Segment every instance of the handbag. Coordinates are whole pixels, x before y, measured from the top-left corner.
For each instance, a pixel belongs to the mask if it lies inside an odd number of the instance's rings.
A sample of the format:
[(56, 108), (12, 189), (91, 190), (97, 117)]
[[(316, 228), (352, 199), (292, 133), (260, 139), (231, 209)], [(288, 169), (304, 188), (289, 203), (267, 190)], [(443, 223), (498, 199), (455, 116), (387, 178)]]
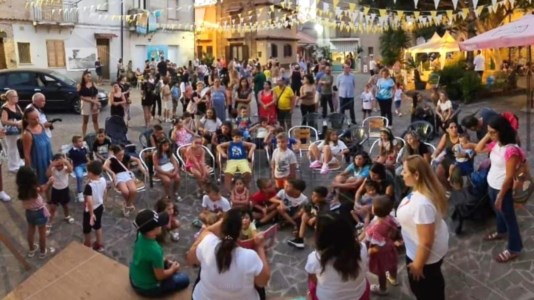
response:
[(525, 159), (518, 166), (515, 171), (513, 182), (512, 191), (512, 197), (515, 203), (522, 204), (526, 203), (534, 191), (534, 187), (533, 180), (532, 176), (530, 172), (530, 167), (525, 157)]
[(191, 114), (195, 114), (197, 111), (197, 104), (194, 99), (191, 99), (188, 104), (186, 108), (186, 111)]
[[(5, 127), (4, 125), (5, 134), (8, 135), (19, 135), (21, 132), (21, 128), (15, 125), (6, 125)], [(9, 121), (18, 121), (14, 119), (13, 119)]]

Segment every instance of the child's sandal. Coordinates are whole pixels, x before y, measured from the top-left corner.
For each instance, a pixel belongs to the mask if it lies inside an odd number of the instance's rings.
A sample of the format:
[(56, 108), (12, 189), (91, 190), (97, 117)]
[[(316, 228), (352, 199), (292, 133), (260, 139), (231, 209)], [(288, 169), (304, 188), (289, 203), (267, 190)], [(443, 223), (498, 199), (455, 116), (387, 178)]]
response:
[(67, 222), (69, 224), (73, 224), (75, 220), (74, 219), (73, 217), (69, 216), (68, 216), (64, 218), (65, 222)]
[(519, 255), (518, 253), (514, 253), (508, 250), (504, 250), (504, 251), (498, 254), (495, 258), (495, 260), (499, 263), (506, 263), (511, 261), (517, 258)]
[(46, 226), (45, 235), (48, 236), (51, 234), (52, 224), (46, 224)]
[(485, 236), (483, 240), (486, 241), (492, 241), (501, 240), (505, 237), (503, 235), (497, 232), (493, 232)]

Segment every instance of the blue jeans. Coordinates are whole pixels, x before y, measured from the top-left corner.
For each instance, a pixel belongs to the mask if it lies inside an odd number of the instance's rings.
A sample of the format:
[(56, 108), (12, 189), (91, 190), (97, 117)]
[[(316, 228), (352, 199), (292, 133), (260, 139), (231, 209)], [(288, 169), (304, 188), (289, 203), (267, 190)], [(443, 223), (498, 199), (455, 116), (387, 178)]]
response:
[(150, 298), (162, 297), (187, 288), (190, 282), (188, 277), (186, 273), (182, 272), (178, 272), (172, 276), (160, 282), (159, 286), (155, 288), (151, 289), (141, 289), (133, 285), (131, 278), (130, 279), (131, 285), (135, 292), (142, 296)]
[(339, 97), (340, 103), (340, 109), (339, 107), (340, 113), (344, 114), (347, 109), (349, 110), (351, 121), (354, 123), (356, 123), (354, 106), (354, 98), (349, 98)]
[(76, 179), (77, 187), (77, 193), (82, 193), (83, 191), (83, 176), (85, 172), (87, 172), (86, 164), (85, 163), (74, 167), (74, 171)]
[(508, 234), (508, 242), (507, 249), (512, 252), (517, 253), (521, 251), (523, 247), (522, 241), (516, 216), (514, 209), (514, 204), (512, 196), (512, 190), (510, 189), (505, 195), (502, 202), (502, 206), (500, 211), (496, 210), (494, 204), (496, 200), (499, 190), (494, 189), (489, 186), (488, 190), (490, 202), (496, 213), (496, 219), (497, 233), (502, 234)]

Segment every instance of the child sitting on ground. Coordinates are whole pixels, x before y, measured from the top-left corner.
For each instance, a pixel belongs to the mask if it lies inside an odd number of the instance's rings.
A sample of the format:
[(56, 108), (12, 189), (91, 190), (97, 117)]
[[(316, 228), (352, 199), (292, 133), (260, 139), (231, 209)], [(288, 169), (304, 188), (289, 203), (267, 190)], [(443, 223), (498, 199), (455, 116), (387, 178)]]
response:
[(271, 204), (269, 200), (275, 196), (277, 192), (271, 179), (265, 178), (261, 178), (256, 181), (256, 184), (259, 190), (251, 196), (252, 208), (252, 214), (255, 220), (257, 220), (257, 226), (259, 227), (272, 219), (276, 216), (276, 204)]
[(293, 240), (289, 240), (288, 244), (296, 248), (300, 249), (304, 249), (304, 240), (303, 240), (305, 232), (307, 226), (314, 227), (315, 225), (317, 216), (321, 214), (326, 213), (330, 211), (330, 205), (327, 201), (326, 198), (328, 194), (328, 188), (324, 186), (318, 186), (314, 188), (311, 197), (311, 204), (305, 204), (302, 209), (302, 217), (297, 235)]
[[(18, 192), (18, 198), (22, 201), (22, 205), (25, 210), (28, 227), (27, 234), (27, 240), (29, 248), (27, 255), (30, 258), (34, 257), (39, 248), (39, 258), (43, 259), (50, 253), (55, 252), (55, 248), (46, 248), (46, 226), (50, 214), (46, 207), (41, 194), (45, 194), (48, 189), (53, 183), (53, 177), (51, 177), (45, 185), (39, 186), (38, 183), (38, 177), (31, 167), (22, 166), (18, 171), (16, 177), (16, 181)], [(38, 245), (34, 243), (36, 229), (38, 230), (39, 236)]]
[(454, 172), (457, 167), (463, 176), (470, 175), (474, 170), (474, 162), (473, 158), (475, 154), (474, 150), (476, 146), (476, 144), (470, 142), (470, 138), (468, 133), (461, 133), (459, 136), (459, 144), (454, 145), (452, 148), (455, 158), (455, 162), (449, 166), (449, 181), (451, 181), (451, 176)]
[(250, 195), (249, 190), (246, 186), (242, 178), (238, 177), (234, 179), (233, 188), (231, 192), (230, 200), (231, 200), (232, 207), (242, 208), (244, 211), (248, 211), (250, 208)]
[(82, 189), (83, 187), (84, 173), (87, 172), (88, 152), (87, 148), (84, 145), (82, 137), (76, 135), (72, 137), (72, 148), (68, 152), (68, 156), (72, 162), (77, 184), (76, 186), (77, 188), (76, 190), (79, 203), (80, 202), (84, 202), (84, 198)]
[(399, 225), (395, 218), (390, 215), (393, 207), (390, 198), (386, 196), (378, 196), (372, 199), (372, 214), (375, 216), (365, 231), (365, 241), (368, 245), (369, 259), (369, 271), (378, 276), (379, 281), (379, 285), (371, 285), (371, 292), (380, 295), (385, 295), (388, 293), (387, 288), (387, 280), (392, 285), (396, 285), (398, 255), (396, 251), (395, 240), (398, 236), (398, 229)]
[(255, 225), (252, 221), (252, 217), (250, 211), (246, 210), (242, 212), (242, 228), (239, 240), (245, 240), (252, 239), (256, 236), (257, 232), (256, 226)]
[(50, 208), (50, 217), (48, 221), (46, 234), (49, 235), (58, 205), (61, 205), (63, 209), (65, 222), (71, 224), (75, 221), (70, 215), (69, 209), (68, 205), (70, 201), (69, 179), (69, 175), (72, 171), (72, 166), (63, 154), (59, 153), (54, 155), (52, 161), (47, 170), (47, 176), (53, 178), (53, 182), (52, 186), (50, 199), (48, 203)]
[(104, 205), (103, 205), (106, 195), (107, 184), (105, 179), (101, 175), (104, 167), (100, 161), (92, 161), (87, 166), (89, 182), (86, 185), (83, 193), (85, 200), (85, 207), (83, 217), (84, 246), (91, 247), (91, 230), (95, 231), (96, 240), (94, 244), (92, 244), (93, 249), (100, 252), (104, 251), (103, 243), (102, 224), (102, 217), (104, 209)]
[(209, 225), (214, 215), (217, 216), (215, 222), (221, 217), (223, 213), (231, 209), (231, 205), (229, 201), (225, 198), (221, 196), (220, 191), (218, 185), (212, 184), (209, 188), (207, 194), (203, 196), (202, 201), (202, 206), (203, 210), (199, 215), (199, 220), (205, 225)]
[(162, 227), (162, 234), (158, 238), (158, 242), (165, 242), (165, 235), (168, 233), (173, 241), (179, 241), (179, 233), (177, 229), (180, 227), (180, 223), (177, 217), (179, 213), (176, 205), (167, 198), (163, 198), (157, 201), (155, 205), (155, 209), (158, 214), (164, 212), (166, 212), (169, 217), (169, 221), (166, 225)]
[(298, 223), (300, 220), (302, 213), (300, 209), (301, 205), (308, 202), (308, 199), (303, 193), (306, 187), (306, 183), (300, 179), (291, 179), (286, 181), (283, 189), (278, 192), (275, 197), (271, 198), (271, 202), (276, 205), (276, 210), (279, 215), (286, 221), (294, 227), (295, 231), (299, 230), (298, 229)]
[(107, 158), (109, 154), (109, 148), (111, 145), (111, 140), (107, 137), (104, 129), (99, 129), (96, 134), (96, 138), (92, 146), (92, 150), (94, 155), (94, 158), (99, 160), (104, 162)]
[(363, 195), (360, 194), (361, 189), (359, 189), (355, 196), (354, 206), (351, 212), (354, 219), (358, 224), (356, 226), (358, 230), (362, 228), (369, 223), (371, 214), (370, 211), (373, 198), (377, 196), (377, 183), (366, 178), (363, 184), (365, 187), (365, 194)]

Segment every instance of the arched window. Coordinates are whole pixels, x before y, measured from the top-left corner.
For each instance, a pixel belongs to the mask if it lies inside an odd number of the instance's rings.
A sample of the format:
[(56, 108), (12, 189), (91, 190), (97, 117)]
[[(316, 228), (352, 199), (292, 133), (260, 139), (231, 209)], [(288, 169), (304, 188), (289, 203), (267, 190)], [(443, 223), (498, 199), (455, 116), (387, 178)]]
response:
[(276, 58), (278, 57), (278, 49), (276, 44), (272, 43), (271, 44), (271, 57)]

